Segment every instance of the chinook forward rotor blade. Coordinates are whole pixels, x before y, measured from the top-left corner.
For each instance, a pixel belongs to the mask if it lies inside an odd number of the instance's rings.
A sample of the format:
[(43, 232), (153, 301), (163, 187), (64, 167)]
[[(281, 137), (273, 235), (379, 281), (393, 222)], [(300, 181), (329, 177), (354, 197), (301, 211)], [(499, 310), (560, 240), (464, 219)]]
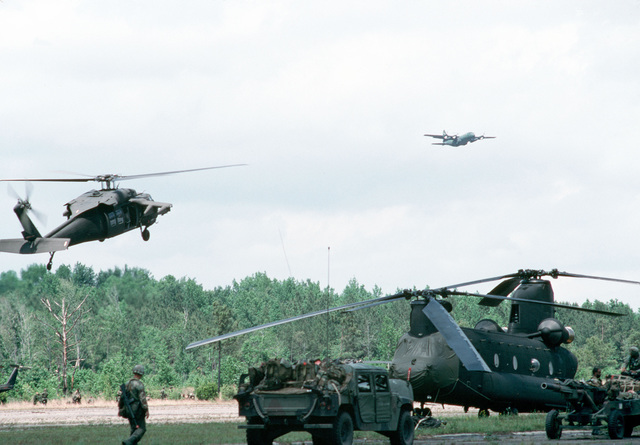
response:
[(226, 334), (221, 335), (189, 344), (185, 349), (190, 349), (212, 343), (264, 329), (288, 323), (295, 321), (313, 317), (359, 306), (364, 305), (384, 299), (388, 299), (388, 297), (379, 297), (381, 298), (372, 299), (354, 303), (352, 303), (334, 308), (324, 309), (301, 315), (264, 324)]
[(422, 311), (429, 319), (444, 338), (449, 347), (454, 351), (467, 370), (472, 371), (476, 371), (491, 372), (486, 363), (459, 326), (443, 306), (435, 298), (430, 298), (428, 302)]

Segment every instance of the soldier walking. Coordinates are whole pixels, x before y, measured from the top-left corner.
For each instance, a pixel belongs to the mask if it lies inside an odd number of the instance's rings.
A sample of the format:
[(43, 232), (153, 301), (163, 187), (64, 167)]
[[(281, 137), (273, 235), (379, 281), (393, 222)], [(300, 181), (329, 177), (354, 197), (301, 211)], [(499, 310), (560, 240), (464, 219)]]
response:
[(124, 393), (119, 402), (120, 413), (124, 413), (124, 417), (128, 418), (130, 425), (130, 437), (121, 443), (124, 445), (130, 445), (137, 444), (145, 434), (146, 430), (146, 424), (145, 419), (148, 419), (149, 413), (146, 395), (144, 385), (140, 380), (144, 374), (144, 368), (141, 364), (133, 367), (133, 377), (126, 385), (126, 390), (130, 407), (134, 417), (132, 418), (127, 407), (124, 406), (125, 402)]

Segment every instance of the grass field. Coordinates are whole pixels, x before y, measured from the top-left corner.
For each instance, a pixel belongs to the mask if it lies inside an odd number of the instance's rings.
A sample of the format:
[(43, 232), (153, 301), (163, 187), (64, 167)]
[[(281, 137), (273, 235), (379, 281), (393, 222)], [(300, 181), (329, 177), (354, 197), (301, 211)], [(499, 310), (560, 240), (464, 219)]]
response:
[[(15, 427), (5, 428), (0, 423), (0, 444), (114, 444), (119, 443), (128, 436), (128, 428), (123, 425), (113, 426)], [(206, 423), (204, 424), (150, 424), (147, 433), (141, 443), (146, 445), (175, 444), (245, 444), (245, 430), (237, 430), (238, 423)], [(426, 438), (440, 434), (473, 433), (483, 433), (488, 435), (504, 432), (538, 431), (544, 429), (545, 414), (524, 414), (517, 416), (495, 416), (479, 419), (475, 416), (458, 416), (450, 418), (441, 418), (448, 423), (437, 429), (421, 429), (417, 437)], [(281, 444), (288, 444), (311, 440), (309, 433), (291, 433), (276, 440)], [(384, 436), (369, 432), (357, 432), (354, 437), (385, 440)]]

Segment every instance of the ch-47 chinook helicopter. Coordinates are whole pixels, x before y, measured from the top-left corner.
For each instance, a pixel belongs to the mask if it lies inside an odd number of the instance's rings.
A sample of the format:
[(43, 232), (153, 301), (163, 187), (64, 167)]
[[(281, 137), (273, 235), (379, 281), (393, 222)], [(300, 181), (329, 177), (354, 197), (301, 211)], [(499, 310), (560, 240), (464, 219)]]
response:
[(154, 201), (148, 193), (139, 193), (132, 189), (116, 187), (119, 181), (169, 175), (190, 172), (240, 166), (246, 164), (237, 164), (175, 171), (133, 175), (108, 174), (93, 177), (53, 179), (0, 179), (0, 181), (49, 182), (100, 182), (101, 190), (91, 190), (65, 204), (63, 216), (68, 219), (59, 226), (43, 237), (27, 214), (32, 210), (28, 195), (23, 199), (19, 198), (14, 210), (23, 228), (23, 238), (0, 240), (0, 252), (5, 252), (21, 254), (50, 253), (50, 259), (46, 269), (51, 270), (53, 257), (56, 251), (65, 250), (74, 245), (91, 241), (102, 241), (139, 228), (144, 241), (148, 241), (150, 237), (148, 228), (155, 223), (158, 217), (170, 211), (172, 204)]
[[(189, 349), (266, 328), (335, 311), (351, 311), (404, 299), (411, 300), (410, 330), (400, 338), (390, 368), (391, 377), (408, 380), (413, 388), (415, 401), (422, 403), (439, 403), (480, 408), (480, 415), (488, 415), (489, 410), (513, 413), (564, 407), (567, 400), (560, 394), (542, 389), (541, 384), (552, 379), (572, 379), (577, 371), (577, 359), (571, 352), (561, 346), (574, 340), (574, 332), (554, 317), (554, 307), (614, 316), (627, 315), (617, 313), (555, 303), (550, 281), (541, 279), (546, 276), (553, 278), (563, 277), (584, 278), (634, 284), (640, 282), (560, 272), (555, 269), (548, 272), (541, 270), (521, 270), (516, 273), (473, 281), (435, 289), (405, 291), (395, 294), (318, 311), (191, 343)], [(504, 329), (491, 319), (480, 320), (473, 329), (460, 327), (451, 316), (452, 305), (445, 297), (458, 295), (482, 298), (478, 304), (495, 307), (505, 300), (511, 301), (511, 309), (508, 328)], [(488, 295), (457, 291), (456, 288), (502, 280)]]

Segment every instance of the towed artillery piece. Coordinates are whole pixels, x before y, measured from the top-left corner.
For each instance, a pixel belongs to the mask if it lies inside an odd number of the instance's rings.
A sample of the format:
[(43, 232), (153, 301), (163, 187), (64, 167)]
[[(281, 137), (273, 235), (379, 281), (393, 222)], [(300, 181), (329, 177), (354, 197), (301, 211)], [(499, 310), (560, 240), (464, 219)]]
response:
[(285, 359), (272, 359), (262, 366), (249, 368), (249, 373), (241, 375), (238, 393), (234, 397), (239, 403), (239, 415), (247, 418), (247, 424), (238, 427), (246, 430), (247, 445), (272, 444), (274, 439), (293, 431), (305, 431), (311, 434), (314, 445), (344, 445), (353, 443), (353, 430), (375, 431), (388, 437), (393, 445), (412, 445), (415, 422), (411, 415), (413, 407), (413, 390), (407, 381), (390, 378), (384, 369), (370, 365), (325, 360), (319, 364), (303, 361), (293, 365)]
[(571, 379), (556, 383), (542, 383), (542, 388), (562, 394), (566, 400), (567, 408), (565, 412), (554, 409), (548, 412), (545, 422), (545, 431), (549, 439), (560, 439), (563, 429), (582, 429), (591, 428), (596, 435), (606, 422), (608, 435), (612, 439), (620, 439), (631, 436), (635, 426), (640, 425), (640, 396), (637, 392), (640, 388), (640, 381), (624, 376), (612, 376), (606, 383), (604, 387), (599, 387)]

